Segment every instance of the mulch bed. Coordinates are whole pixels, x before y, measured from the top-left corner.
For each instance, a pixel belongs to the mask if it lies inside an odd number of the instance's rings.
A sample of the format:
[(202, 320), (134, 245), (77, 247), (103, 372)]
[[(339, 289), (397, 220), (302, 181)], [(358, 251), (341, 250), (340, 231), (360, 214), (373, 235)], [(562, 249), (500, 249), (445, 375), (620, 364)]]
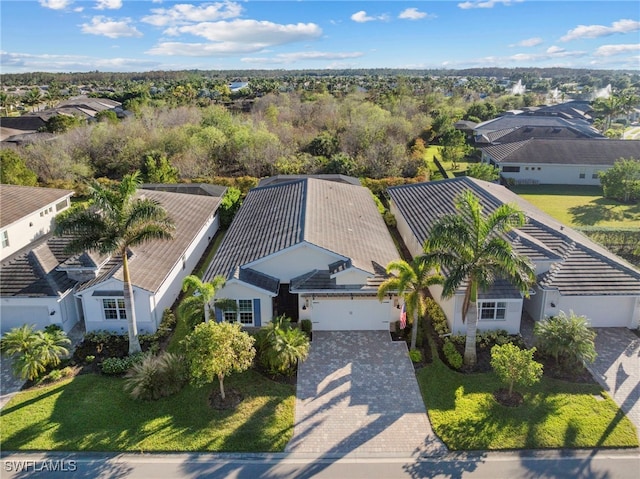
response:
[(509, 407), (516, 407), (522, 404), (524, 400), (524, 398), (522, 394), (514, 390), (510, 395), (508, 389), (502, 388), (494, 392), (494, 397), (498, 403), (504, 406)]
[(242, 401), (244, 399), (242, 395), (238, 390), (234, 389), (225, 390), (225, 398), (223, 399), (218, 388), (215, 388), (212, 392), (209, 397), (209, 404), (213, 409), (220, 410), (224, 410), (233, 409), (237, 407)]

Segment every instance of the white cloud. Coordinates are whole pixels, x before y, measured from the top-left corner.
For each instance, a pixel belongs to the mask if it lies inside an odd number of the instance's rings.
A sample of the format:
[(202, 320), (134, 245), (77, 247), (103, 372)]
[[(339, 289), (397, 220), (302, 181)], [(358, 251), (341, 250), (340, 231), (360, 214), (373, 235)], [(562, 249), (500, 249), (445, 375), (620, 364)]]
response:
[(309, 52), (298, 52), (278, 54), (272, 57), (252, 57), (242, 58), (241, 61), (245, 63), (260, 64), (290, 64), (302, 61), (329, 60), (341, 60), (355, 58), (359, 58), (365, 54), (361, 52), (338, 52), (340, 53), (328, 52), (313, 51)]
[(143, 60), (131, 58), (99, 58), (75, 55), (55, 55), (49, 54), (39, 55), (20, 53), (10, 53), (3, 50), (0, 54), (0, 61), (4, 67), (17, 72), (40, 71), (59, 71), (63, 72), (74, 71), (90, 71), (94, 70), (119, 72), (124, 71), (137, 71), (157, 69), (161, 69), (161, 64), (155, 61)]
[(619, 55), (632, 52), (640, 52), (640, 44), (618, 44), (614, 45), (602, 45), (595, 51), (593, 55), (600, 57), (605, 57)]
[(308, 40), (318, 38), (323, 32), (318, 25), (311, 23), (305, 24), (301, 23), (295, 24), (277, 24), (269, 21), (245, 20), (237, 19), (232, 21), (204, 22), (192, 25), (186, 25), (167, 29), (164, 33), (174, 36), (181, 34), (189, 34), (201, 37), (214, 42), (234, 42), (251, 44), (255, 43), (264, 44), (268, 46)]
[(43, 7), (55, 10), (61, 10), (66, 8), (73, 3), (73, 0), (39, 0), (40, 5)]
[(536, 37), (532, 37), (534, 38), (530, 38), (522, 40), (514, 44), (508, 45), (511, 47), (531, 47), (539, 45), (539, 44), (544, 43), (543, 42), (542, 38)]
[(398, 16), (399, 19), (416, 20), (435, 17), (434, 15), (430, 15), (425, 12), (420, 12), (417, 8), (408, 8), (402, 11)]
[(131, 25), (131, 19), (127, 18), (116, 20), (102, 16), (96, 16), (91, 19), (91, 24), (86, 23), (81, 25), (81, 29), (82, 33), (105, 36), (112, 39), (124, 37), (141, 37), (143, 34)]
[(120, 9), (122, 6), (122, 0), (97, 0), (97, 2), (95, 8), (99, 10), (110, 9)]
[(506, 6), (523, 1), (524, 0), (481, 0), (479, 1), (476, 0), (472, 1), (467, 1), (458, 3), (458, 7), (462, 9), (467, 9), (482, 8), (486, 9), (491, 8), (498, 4), (502, 4)]
[(188, 4), (178, 4), (168, 9), (162, 8), (152, 9), (152, 14), (142, 18), (143, 22), (161, 27), (173, 25), (182, 25), (192, 23), (222, 20), (238, 17), (242, 12), (242, 6), (234, 2), (217, 2), (219, 3), (205, 4), (201, 6), (196, 6)]
[(566, 50), (560, 47), (553, 45), (555, 46), (551, 46), (545, 51), (549, 54), (556, 54), (561, 53), (566, 51)]
[(384, 21), (388, 20), (388, 16), (384, 14), (376, 16), (371, 16), (366, 13), (367, 12), (363, 10), (355, 13), (349, 18), (355, 22), (360, 23), (364, 23), (374, 21)]
[(622, 19), (612, 23), (611, 26), (597, 25), (580, 25), (569, 31), (560, 39), (563, 41), (568, 41), (585, 38), (595, 38), (612, 35), (618, 33), (624, 34), (640, 30), (640, 21), (628, 19)]

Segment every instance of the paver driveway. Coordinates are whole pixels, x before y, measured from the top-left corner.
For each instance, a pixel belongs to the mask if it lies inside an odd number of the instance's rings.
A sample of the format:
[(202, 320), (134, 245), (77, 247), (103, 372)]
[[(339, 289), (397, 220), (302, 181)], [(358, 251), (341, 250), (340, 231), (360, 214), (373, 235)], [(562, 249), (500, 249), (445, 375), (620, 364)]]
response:
[(634, 424), (640, 437), (640, 338), (631, 331), (625, 328), (596, 328), (597, 335), (595, 342), (597, 354), (596, 362), (588, 366), (594, 376), (627, 415)]
[(331, 455), (435, 455), (445, 453), (446, 449), (432, 431), (405, 343), (392, 341), (388, 332), (381, 331), (314, 332), (309, 357), (299, 368), (298, 372), (294, 435), (286, 450), (292, 452)]

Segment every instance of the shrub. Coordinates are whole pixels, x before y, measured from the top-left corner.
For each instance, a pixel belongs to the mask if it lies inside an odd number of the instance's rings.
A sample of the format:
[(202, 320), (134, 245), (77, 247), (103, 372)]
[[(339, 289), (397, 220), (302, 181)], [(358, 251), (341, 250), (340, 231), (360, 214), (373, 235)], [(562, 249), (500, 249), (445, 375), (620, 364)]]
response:
[(49, 372), (42, 380), (48, 382), (53, 382), (58, 381), (73, 374), (73, 371), (71, 367), (66, 367), (62, 369), (55, 369)]
[(391, 228), (393, 228), (397, 227), (397, 221), (394, 215), (389, 211), (385, 211), (383, 215), (384, 220), (387, 226)]
[(432, 326), (437, 334), (440, 335), (448, 334), (450, 332), (445, 315), (441, 308), (436, 301), (431, 298), (427, 298), (425, 303), (427, 315), (431, 318), (431, 322)]
[(538, 347), (543, 354), (554, 357), (557, 364), (568, 368), (588, 362), (593, 362), (596, 357), (596, 353), (594, 341), (596, 334), (590, 327), (586, 317), (575, 315), (572, 310), (568, 317), (562, 310), (558, 316), (548, 318), (536, 323), (534, 327), (534, 334)]
[(454, 343), (447, 338), (443, 347), (443, 351), (446, 359), (450, 366), (456, 369), (461, 369), (463, 362), (463, 358), (456, 348)]
[(104, 374), (113, 375), (118, 375), (126, 373), (133, 365), (142, 362), (146, 355), (146, 353), (137, 353), (122, 358), (118, 357), (113, 357), (105, 359), (102, 363), (101, 369)]
[(418, 363), (422, 361), (422, 354), (420, 350), (416, 349), (409, 351), (409, 356), (412, 362), (414, 363)]
[(89, 364), (93, 363), (94, 359), (95, 361), (95, 356), (93, 355), (87, 355), (85, 359), (86, 363)]
[(307, 337), (311, 338), (312, 328), (312, 321), (309, 319), (302, 319), (300, 323), (301, 330), (307, 335)]
[(142, 361), (132, 365), (131, 369), (127, 372), (124, 389), (135, 399), (140, 400), (155, 400), (172, 395), (180, 391), (187, 381), (187, 369), (184, 357), (170, 353), (163, 353), (157, 356), (147, 355)]
[(289, 317), (281, 316), (276, 318), (268, 325), (259, 331), (256, 336), (256, 353), (261, 365), (265, 368), (272, 374), (294, 375), (298, 361), (303, 361), (307, 358), (309, 350), (309, 338), (301, 329), (291, 328)]
[(508, 343), (503, 345), (496, 345), (491, 348), (491, 365), (499, 379), (508, 385), (508, 394), (512, 395), (514, 383), (524, 386), (529, 386), (534, 384), (540, 380), (543, 372), (543, 365), (533, 360), (533, 355), (536, 350), (536, 347), (529, 350), (519, 348), (512, 344)]

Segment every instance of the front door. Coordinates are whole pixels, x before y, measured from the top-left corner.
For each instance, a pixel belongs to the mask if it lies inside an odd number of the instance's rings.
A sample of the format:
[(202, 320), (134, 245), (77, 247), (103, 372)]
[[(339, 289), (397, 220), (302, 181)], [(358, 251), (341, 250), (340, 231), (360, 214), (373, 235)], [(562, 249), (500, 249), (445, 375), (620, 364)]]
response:
[(298, 304), (298, 294), (289, 293), (289, 284), (283, 284), (281, 283), (275, 303), (275, 313), (277, 316), (282, 315), (286, 315), (294, 321), (297, 321), (299, 317)]

